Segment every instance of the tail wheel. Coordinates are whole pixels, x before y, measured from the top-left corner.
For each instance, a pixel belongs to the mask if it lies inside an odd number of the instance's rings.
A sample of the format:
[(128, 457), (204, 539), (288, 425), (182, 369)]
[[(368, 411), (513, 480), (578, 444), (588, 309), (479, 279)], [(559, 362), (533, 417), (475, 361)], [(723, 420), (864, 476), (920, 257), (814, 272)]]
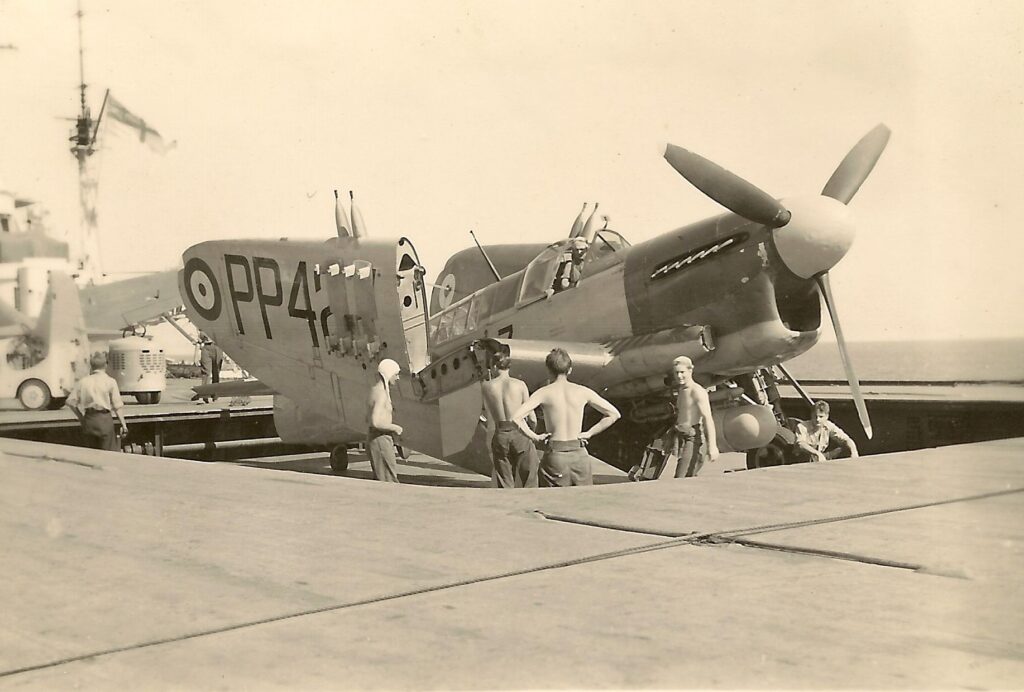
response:
[(338, 445), (333, 448), (330, 454), (330, 466), (332, 471), (336, 474), (342, 475), (346, 473), (348, 468), (348, 449), (346, 445)]
[(24, 408), (28, 410), (41, 410), (47, 408), (51, 402), (51, 393), (49, 388), (43, 381), (36, 379), (29, 379), (20, 385), (17, 392), (17, 397)]

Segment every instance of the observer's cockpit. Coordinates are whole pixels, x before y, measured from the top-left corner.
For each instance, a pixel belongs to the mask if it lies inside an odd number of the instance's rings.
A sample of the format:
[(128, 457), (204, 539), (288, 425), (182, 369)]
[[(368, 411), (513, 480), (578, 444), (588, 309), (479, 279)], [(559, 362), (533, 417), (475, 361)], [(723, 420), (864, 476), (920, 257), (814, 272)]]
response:
[(581, 279), (622, 261), (622, 251), (630, 245), (619, 233), (606, 229), (597, 233), (593, 242), (589, 244), (578, 238), (572, 238), (554, 243), (543, 249), (522, 271), (520, 281), (515, 275), (509, 276), (468, 296), (430, 317), (429, 325), (434, 344), (445, 343), (474, 333), (492, 316), (515, 307), (520, 307), (575, 287)]

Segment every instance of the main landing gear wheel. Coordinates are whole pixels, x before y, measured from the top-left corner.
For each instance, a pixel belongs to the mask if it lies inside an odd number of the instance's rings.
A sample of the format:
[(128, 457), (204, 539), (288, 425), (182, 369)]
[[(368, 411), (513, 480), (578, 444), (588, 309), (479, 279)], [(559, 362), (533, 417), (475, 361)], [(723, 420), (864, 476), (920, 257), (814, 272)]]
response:
[(348, 449), (346, 445), (338, 445), (333, 448), (330, 454), (330, 466), (333, 473), (343, 475), (347, 472), (348, 466)]
[(783, 445), (777, 440), (773, 439), (767, 446), (747, 452), (746, 463), (747, 469), (753, 469), (784, 465), (791, 462), (787, 457), (787, 452)]
[(51, 393), (48, 386), (40, 380), (36, 379), (29, 379), (21, 384), (17, 391), (17, 398), (23, 407), (28, 410), (41, 410), (47, 408), (51, 401)]

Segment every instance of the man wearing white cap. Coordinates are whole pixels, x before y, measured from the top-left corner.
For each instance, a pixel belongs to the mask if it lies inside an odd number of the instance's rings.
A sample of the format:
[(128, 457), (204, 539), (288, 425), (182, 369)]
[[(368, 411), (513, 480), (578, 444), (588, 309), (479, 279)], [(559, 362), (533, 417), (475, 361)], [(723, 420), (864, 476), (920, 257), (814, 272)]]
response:
[(393, 408), (390, 393), (390, 386), (399, 380), (400, 365), (392, 359), (382, 359), (378, 366), (378, 377), (369, 394), (367, 452), (370, 458), (371, 466), (374, 478), (381, 481), (398, 483), (395, 444), (392, 435), (401, 435), (404, 429), (392, 421)]

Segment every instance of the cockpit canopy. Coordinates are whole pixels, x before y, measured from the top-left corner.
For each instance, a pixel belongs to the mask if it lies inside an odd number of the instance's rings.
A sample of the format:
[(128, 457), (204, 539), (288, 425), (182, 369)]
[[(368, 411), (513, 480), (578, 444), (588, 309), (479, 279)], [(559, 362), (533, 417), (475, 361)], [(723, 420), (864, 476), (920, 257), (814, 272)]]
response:
[(485, 325), (492, 316), (574, 287), (579, 279), (622, 261), (622, 251), (630, 245), (617, 231), (601, 230), (589, 246), (575, 239), (568, 239), (552, 244), (545, 248), (520, 272), (493, 283), (458, 301), (430, 317), (429, 328), (434, 344), (443, 344), (472, 334)]
[(566, 239), (550, 245), (543, 250), (525, 268), (518, 304), (522, 305), (545, 297), (549, 290), (556, 293), (574, 287), (583, 276), (618, 261), (614, 254), (629, 246), (628, 242), (617, 232), (606, 229), (599, 232), (589, 247), (579, 238)]

